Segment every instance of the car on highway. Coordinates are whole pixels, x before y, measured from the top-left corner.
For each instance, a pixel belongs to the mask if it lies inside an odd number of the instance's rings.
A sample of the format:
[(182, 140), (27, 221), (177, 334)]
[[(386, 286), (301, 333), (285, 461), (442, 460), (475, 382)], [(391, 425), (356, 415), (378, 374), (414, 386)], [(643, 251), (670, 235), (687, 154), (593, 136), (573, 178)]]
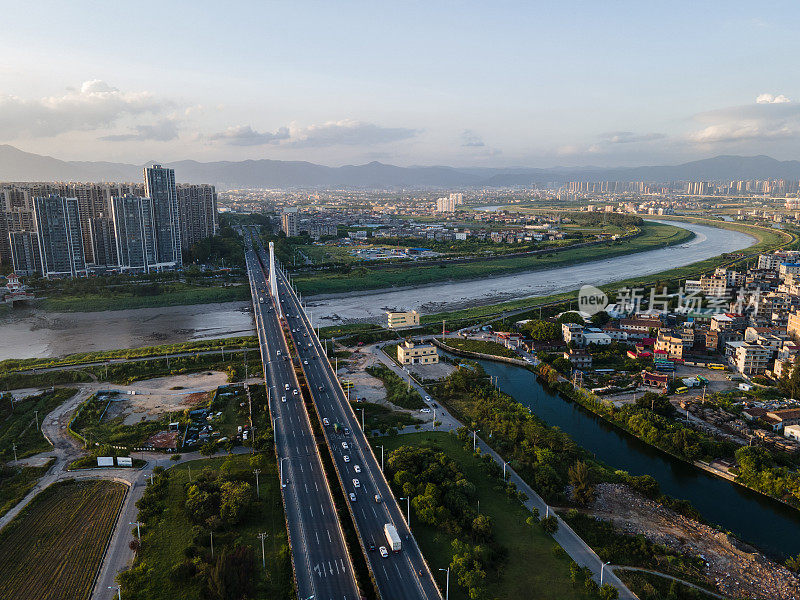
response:
[(293, 395), (298, 395), (298, 391), (297, 389), (293, 389), (292, 391)]
[(374, 499), (376, 503), (380, 503), (382, 502), (382, 498), (379, 494), (375, 494)]
[(308, 337), (308, 333), (306, 332), (303, 333), (304, 337)]
[(345, 463), (349, 463), (350, 462), (350, 458), (349, 455), (345, 455), (344, 454), (343, 459)]
[(369, 544), (368, 548), (370, 552), (372, 552), (376, 550), (374, 543), (369, 543)]
[(425, 396), (425, 401), (427, 402), (431, 402), (431, 400), (432, 400), (430, 396)]
[(330, 424), (330, 422), (328, 418), (326, 417), (324, 418), (323, 419), (323, 425), (325, 426), (329, 426)]
[(323, 385), (320, 385), (319, 387), (319, 391), (324, 391), (324, 389), (325, 389)]
[(303, 363), (304, 365), (308, 365), (308, 363), (309, 365), (308, 360), (304, 360)]
[(284, 394), (281, 398), (281, 401), (285, 403), (286, 401), (286, 397)]
[(344, 431), (344, 435), (350, 435), (350, 429), (345, 427), (343, 431)]
[(287, 392), (290, 388), (290, 387), (289, 383), (285, 383), (284, 387)]
[(360, 482), (359, 480), (354, 478), (352, 481), (354, 486), (356, 489), (360, 488)]
[(355, 464), (353, 468), (354, 468), (354, 472), (359, 473), (361, 472), (361, 468), (360, 465)]
[(276, 353), (276, 355), (280, 356), (281, 354), (281, 350), (277, 350)]
[(309, 342), (308, 345), (309, 348), (312, 348), (313, 347), (313, 343)]
[(352, 492), (348, 494), (351, 501), (352, 502), (358, 501), (355, 493)]
[(385, 546), (381, 546), (379, 549), (380, 554), (383, 559), (388, 558), (389, 555), (387, 550)]
[(349, 449), (348, 443), (346, 442), (342, 442), (342, 448), (345, 450)]

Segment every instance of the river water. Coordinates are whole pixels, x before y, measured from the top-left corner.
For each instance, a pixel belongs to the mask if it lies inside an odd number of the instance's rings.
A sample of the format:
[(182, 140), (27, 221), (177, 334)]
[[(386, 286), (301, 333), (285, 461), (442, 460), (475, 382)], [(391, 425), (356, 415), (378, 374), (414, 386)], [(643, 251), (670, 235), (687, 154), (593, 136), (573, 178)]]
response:
[(739, 538), (756, 546), (771, 555), (783, 557), (800, 553), (800, 511), (752, 491), (712, 475), (664, 453), (617, 429), (579, 405), (567, 401), (545, 389), (532, 372), (516, 366), (488, 361), (478, 361), (489, 375), (497, 376), (502, 390), (512, 396), (551, 426), (557, 426), (572, 437), (577, 443), (614, 468), (624, 470), (633, 475), (649, 474), (659, 481), (662, 492), (670, 496), (690, 501), (706, 520), (736, 534)]
[(312, 297), (307, 299), (307, 304), (313, 312), (314, 322), (323, 326), (345, 322), (385, 322), (385, 311), (415, 309), (424, 314), (428, 314), (564, 292), (577, 289), (585, 284), (600, 285), (629, 278), (656, 273), (748, 247), (755, 243), (755, 238), (739, 232), (691, 223), (660, 221), (656, 222), (680, 226), (695, 233), (695, 237), (684, 244), (550, 270), (530, 271), (472, 280), (441, 283), (405, 289), (396, 289)]
[[(584, 283), (600, 284), (653, 273), (745, 248), (755, 243), (753, 238), (741, 233), (689, 223), (678, 224), (694, 232), (696, 237), (685, 244), (551, 270), (518, 273), (475, 280), (433, 284), (412, 289), (394, 289), (327, 297), (312, 297), (308, 304), (316, 325), (363, 321), (384, 322), (386, 310), (418, 310), (424, 314), (550, 294), (576, 289)], [(95, 312), (51, 313), (20, 307), (0, 319), (0, 359), (62, 356), (67, 353), (138, 347), (156, 344), (253, 334), (252, 319), (247, 302), (228, 303)]]

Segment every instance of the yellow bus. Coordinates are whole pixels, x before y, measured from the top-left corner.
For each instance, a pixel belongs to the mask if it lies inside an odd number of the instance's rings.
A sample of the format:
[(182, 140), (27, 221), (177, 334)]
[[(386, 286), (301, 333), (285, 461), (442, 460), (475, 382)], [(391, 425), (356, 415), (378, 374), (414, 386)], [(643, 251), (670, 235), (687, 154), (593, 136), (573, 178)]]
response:
[(708, 365), (707, 363), (707, 368), (713, 370), (725, 370), (725, 365), (717, 363), (709, 363)]
[(677, 388), (675, 391), (676, 394), (684, 394), (688, 392), (688, 387), (684, 386)]

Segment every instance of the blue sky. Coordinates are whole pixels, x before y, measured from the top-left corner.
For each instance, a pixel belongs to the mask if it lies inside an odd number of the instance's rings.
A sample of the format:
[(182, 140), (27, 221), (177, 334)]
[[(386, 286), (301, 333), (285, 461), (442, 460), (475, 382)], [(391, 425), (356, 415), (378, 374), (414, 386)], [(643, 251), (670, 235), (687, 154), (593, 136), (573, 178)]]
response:
[(800, 6), (790, 2), (520, 2), (157, 2), (0, 2), (4, 22), (0, 45), (0, 143), (68, 159), (143, 161), (154, 159), (238, 160), (248, 158), (306, 160), (334, 165), (378, 160), (398, 164), (438, 164), (488, 166), (623, 165), (672, 163), (721, 154), (766, 154), (782, 159), (800, 159), (800, 85), (798, 77)]

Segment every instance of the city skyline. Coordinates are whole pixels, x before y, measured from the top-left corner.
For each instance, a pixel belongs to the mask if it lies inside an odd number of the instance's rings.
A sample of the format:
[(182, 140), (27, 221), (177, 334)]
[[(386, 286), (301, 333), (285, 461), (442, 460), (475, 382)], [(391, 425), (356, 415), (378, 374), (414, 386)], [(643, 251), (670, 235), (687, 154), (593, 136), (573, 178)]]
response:
[[(586, 165), (610, 166), (675, 163), (722, 154), (766, 154), (782, 160), (800, 158), (795, 148), (800, 131), (800, 91), (790, 79), (794, 26), (800, 13), (786, 2), (760, 5), (710, 3), (699, 8), (686, 2), (659, 8), (628, 4), (611, 14), (583, 2), (545, 8), (510, 2), (490, 9), (473, 3), (378, 7), (352, 3), (336, 6), (279, 3), (261, 7), (245, 5), (224, 15), (215, 5), (174, 3), (161, 8), (158, 21), (143, 29), (136, 8), (79, 3), (69, 7), (43, 2), (21, 14), (8, 10), (8, 33), (0, 43), (0, 143), (69, 160), (106, 160), (139, 163), (190, 158), (203, 161), (252, 159), (303, 160), (330, 165), (379, 161), (402, 165), (509, 166), (544, 167)], [(72, 38), (55, 35), (64, 28), (91, 34)], [(137, 44), (118, 43), (134, 34)]]

